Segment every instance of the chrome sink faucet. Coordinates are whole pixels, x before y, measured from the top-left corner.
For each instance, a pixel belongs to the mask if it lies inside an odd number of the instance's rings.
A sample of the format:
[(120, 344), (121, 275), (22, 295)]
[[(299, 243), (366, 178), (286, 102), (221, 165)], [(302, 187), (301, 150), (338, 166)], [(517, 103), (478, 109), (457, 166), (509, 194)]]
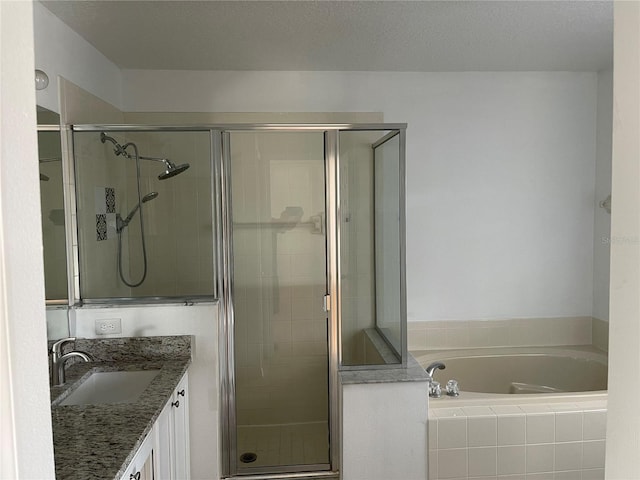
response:
[(52, 386), (58, 386), (65, 383), (65, 371), (64, 367), (67, 360), (76, 357), (81, 359), (86, 362), (90, 362), (92, 359), (88, 354), (78, 351), (72, 351), (62, 355), (62, 348), (66, 343), (75, 342), (76, 337), (69, 337), (58, 340), (54, 343), (50, 351), (51, 361), (51, 380)]

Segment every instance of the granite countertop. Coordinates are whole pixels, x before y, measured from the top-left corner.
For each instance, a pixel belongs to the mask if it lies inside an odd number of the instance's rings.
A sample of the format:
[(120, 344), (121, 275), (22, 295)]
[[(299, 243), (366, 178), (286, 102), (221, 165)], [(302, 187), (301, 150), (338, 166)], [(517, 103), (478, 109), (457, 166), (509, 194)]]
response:
[(347, 370), (339, 372), (340, 381), (343, 385), (356, 384), (383, 383), (410, 382), (424, 382), (429, 380), (429, 376), (410, 353), (408, 355), (406, 369), (401, 366), (393, 368), (358, 370)]
[[(53, 436), (54, 442), (55, 470), (57, 480), (81, 480), (92, 479), (119, 480), (156, 420), (191, 362), (190, 351), (190, 337), (150, 337), (151, 342), (156, 342), (156, 346), (177, 343), (179, 347), (184, 347), (184, 340), (188, 338), (189, 344), (186, 352), (184, 348), (172, 352), (170, 347), (161, 350), (148, 345), (146, 354), (141, 340), (137, 339), (126, 344), (130, 352), (123, 355), (121, 349), (114, 360), (112, 344), (99, 339), (93, 346), (89, 340), (75, 342), (77, 348), (89, 353), (98, 361), (87, 363), (76, 363), (68, 368), (65, 386), (51, 388)], [(94, 372), (122, 371), (125, 370), (161, 370), (134, 403), (89, 405), (59, 405), (64, 399)], [(121, 344), (124, 339), (117, 339)]]

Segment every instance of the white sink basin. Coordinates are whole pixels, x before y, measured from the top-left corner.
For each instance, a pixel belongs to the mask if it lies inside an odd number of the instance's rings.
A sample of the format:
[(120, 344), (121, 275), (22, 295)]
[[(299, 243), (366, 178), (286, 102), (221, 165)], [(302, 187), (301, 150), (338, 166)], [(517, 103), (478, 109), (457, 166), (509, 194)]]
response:
[(118, 403), (130, 403), (135, 402), (155, 377), (156, 377), (160, 370), (147, 370), (139, 371), (95, 372), (67, 397), (59, 405), (117, 404)]

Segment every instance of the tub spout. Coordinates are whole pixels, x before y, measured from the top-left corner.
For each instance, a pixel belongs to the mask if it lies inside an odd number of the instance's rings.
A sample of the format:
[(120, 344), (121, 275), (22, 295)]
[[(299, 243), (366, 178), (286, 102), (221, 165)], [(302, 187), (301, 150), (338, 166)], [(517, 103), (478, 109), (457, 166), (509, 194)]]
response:
[(436, 369), (444, 370), (446, 368), (444, 363), (440, 362), (435, 362), (426, 367), (426, 372), (433, 381), (433, 376)]

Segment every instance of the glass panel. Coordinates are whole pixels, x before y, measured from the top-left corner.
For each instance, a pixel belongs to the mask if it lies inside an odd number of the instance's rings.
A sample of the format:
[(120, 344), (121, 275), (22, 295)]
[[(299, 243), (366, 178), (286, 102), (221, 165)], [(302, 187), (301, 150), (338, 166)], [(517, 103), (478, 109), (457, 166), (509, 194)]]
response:
[(329, 461), (327, 315), (323, 310), (323, 297), (326, 292), (326, 246), (325, 223), (324, 141), (322, 133), (236, 132), (230, 134), (234, 273), (233, 292), (235, 340), (237, 440), (237, 464), (239, 472), (277, 471), (281, 465), (283, 472), (296, 465), (307, 470), (327, 468)]
[(400, 200), (401, 196), (400, 187), (401, 183), (400, 174), (400, 135), (396, 135), (374, 147), (374, 200), (375, 210), (374, 221), (375, 225), (376, 317), (376, 326), (379, 332), (389, 343), (395, 351), (400, 355), (402, 338), (401, 325), (401, 299), (400, 280), (401, 276), (400, 241)]
[(346, 366), (401, 364), (400, 331), (400, 250), (399, 207), (400, 203), (399, 178), (399, 142), (397, 136), (374, 148), (390, 132), (378, 131), (342, 131), (339, 136), (340, 244), (340, 261), (341, 288), (340, 293), (342, 338), (341, 363)]
[[(212, 182), (210, 136), (209, 132), (132, 131), (128, 132), (104, 132), (112, 139), (102, 142), (100, 132), (74, 132), (81, 295), (83, 299), (190, 296), (212, 296), (214, 292), (213, 273)], [(140, 197), (143, 201), (139, 203), (134, 144), (140, 157)], [(114, 154), (118, 147), (115, 142), (130, 156)], [(143, 236), (140, 223), (143, 217)]]
[(43, 240), (45, 284), (46, 300), (63, 300), (68, 298), (65, 226), (61, 144), (59, 131), (38, 131), (38, 141), (40, 184)]

